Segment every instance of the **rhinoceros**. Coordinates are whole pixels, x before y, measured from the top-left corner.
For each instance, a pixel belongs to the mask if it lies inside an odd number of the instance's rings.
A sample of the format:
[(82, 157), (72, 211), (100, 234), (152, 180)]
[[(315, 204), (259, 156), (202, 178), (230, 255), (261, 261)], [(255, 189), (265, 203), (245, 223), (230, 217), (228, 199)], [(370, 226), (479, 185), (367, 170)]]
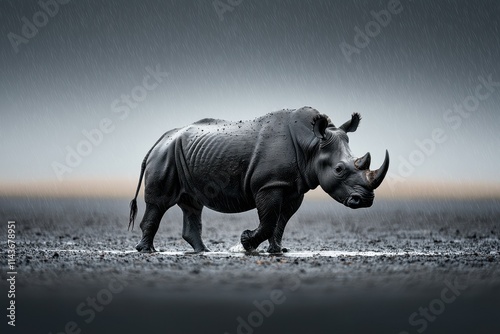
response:
[(135, 197), (131, 202), (129, 228), (133, 228), (137, 210), (137, 198), (144, 175), (146, 209), (140, 225), (142, 238), (135, 248), (140, 252), (155, 252), (153, 241), (163, 215), (168, 209), (177, 204), (183, 212), (183, 223), (182, 236), (196, 252), (209, 251), (202, 240), (202, 207), (225, 213), (238, 213), (256, 208), (260, 223), (256, 229), (243, 231), (240, 240), (243, 247), (247, 252), (255, 251), (263, 241), (269, 240), (268, 253), (282, 253), (282, 237), (287, 223), (300, 206), (306, 192), (319, 186), (332, 198), (350, 208), (370, 207), (374, 200), (374, 191), (382, 182), (389, 168), (389, 156), (387, 150), (383, 164), (378, 170), (370, 171), (370, 152), (359, 158), (353, 157), (349, 147), (347, 133), (355, 131), (360, 123), (360, 115), (356, 113), (340, 127), (336, 127), (327, 116), (310, 107), (304, 107), (299, 109), (277, 111), (249, 121), (232, 122), (218, 119), (206, 118), (187, 126), (168, 131), (157, 141), (144, 158)]

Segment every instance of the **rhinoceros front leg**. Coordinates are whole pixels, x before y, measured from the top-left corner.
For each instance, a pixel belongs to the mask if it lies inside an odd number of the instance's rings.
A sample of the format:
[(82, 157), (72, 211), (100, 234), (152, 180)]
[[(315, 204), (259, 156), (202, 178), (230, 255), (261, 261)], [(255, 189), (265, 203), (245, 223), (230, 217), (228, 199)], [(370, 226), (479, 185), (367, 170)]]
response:
[(183, 196), (178, 204), (183, 212), (183, 228), (182, 235), (183, 239), (187, 241), (193, 248), (196, 253), (204, 252), (208, 252), (209, 250), (205, 245), (202, 240), (202, 223), (201, 218), (203, 206), (187, 196)]
[(301, 195), (297, 198), (293, 198), (285, 199), (285, 203), (281, 206), (281, 214), (278, 220), (278, 222), (273, 234), (268, 240), (269, 242), (269, 246), (267, 250), (268, 253), (281, 253), (286, 251), (282, 246), (282, 237), (287, 223), (292, 216), (293, 216), (300, 206), (303, 200), (304, 195)]
[(259, 192), (256, 197), (256, 205), (259, 217), (260, 223), (257, 229), (253, 230), (245, 230), (241, 236), (241, 242), (246, 251), (251, 252), (255, 250), (264, 240), (269, 240), (270, 244), (268, 250), (271, 253), (281, 253), (281, 240), (286, 223), (297, 209), (301, 201), (297, 203), (297, 199), (292, 199), (293, 204), (290, 203), (291, 198), (283, 196), (286, 190), (277, 188), (263, 190)]

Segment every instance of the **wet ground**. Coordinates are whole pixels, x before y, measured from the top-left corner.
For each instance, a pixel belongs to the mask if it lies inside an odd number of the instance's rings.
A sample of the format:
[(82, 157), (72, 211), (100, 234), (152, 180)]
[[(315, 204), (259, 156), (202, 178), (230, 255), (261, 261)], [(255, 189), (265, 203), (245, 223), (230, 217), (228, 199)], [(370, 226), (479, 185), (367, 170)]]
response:
[[(16, 220), (16, 330), (20, 333), (325, 333), (499, 333), (500, 326), (500, 200), (459, 201), (391, 201), (377, 200), (371, 209), (349, 210), (332, 201), (306, 201), (289, 223), (282, 244), (290, 251), (282, 256), (270, 256), (264, 253), (249, 256), (230, 250), (237, 244), (242, 230), (257, 227), (256, 211), (232, 215), (224, 215), (207, 210), (204, 214), (204, 240), (212, 252), (201, 255), (186, 254), (191, 248), (181, 237), (181, 211), (174, 207), (163, 219), (154, 244), (159, 253), (147, 255), (136, 253), (133, 248), (140, 238), (138, 226), (131, 232), (127, 232), (128, 200), (2, 198), (0, 202), (2, 220)], [(7, 295), (7, 269), (2, 269), (2, 294)], [(2, 268), (6, 268), (7, 259), (5, 251), (2, 255)], [(6, 249), (7, 228), (1, 246)]]

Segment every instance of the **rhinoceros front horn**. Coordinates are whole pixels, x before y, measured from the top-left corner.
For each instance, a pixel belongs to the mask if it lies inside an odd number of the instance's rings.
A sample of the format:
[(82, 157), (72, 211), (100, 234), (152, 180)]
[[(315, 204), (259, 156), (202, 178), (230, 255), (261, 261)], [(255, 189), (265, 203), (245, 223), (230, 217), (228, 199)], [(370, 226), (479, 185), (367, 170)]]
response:
[(384, 161), (382, 165), (379, 169), (372, 171), (367, 171), (366, 175), (368, 183), (368, 187), (374, 190), (380, 186), (386, 175), (389, 167), (389, 155), (387, 149)]

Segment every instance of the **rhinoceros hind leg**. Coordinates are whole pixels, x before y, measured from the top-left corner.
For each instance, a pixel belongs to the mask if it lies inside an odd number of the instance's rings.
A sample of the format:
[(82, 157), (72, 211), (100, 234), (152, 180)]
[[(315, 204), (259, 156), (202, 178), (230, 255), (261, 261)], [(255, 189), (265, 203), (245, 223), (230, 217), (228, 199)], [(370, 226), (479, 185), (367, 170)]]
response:
[(146, 208), (143, 219), (140, 224), (140, 227), (142, 231), (142, 238), (136, 246), (136, 250), (142, 253), (149, 253), (156, 252), (153, 243), (154, 237), (158, 229), (161, 219), (165, 212), (166, 212), (167, 208), (161, 208), (154, 204), (146, 203)]
[(183, 239), (187, 241), (193, 248), (195, 253), (208, 252), (209, 250), (205, 245), (202, 240), (202, 223), (201, 218), (203, 206), (197, 202), (187, 195), (183, 195), (180, 200), (178, 204), (183, 212), (183, 228), (182, 235)]
[(135, 249), (141, 253), (152, 253), (156, 252), (156, 248), (155, 250), (154, 246), (149, 246), (140, 242), (136, 245)]

